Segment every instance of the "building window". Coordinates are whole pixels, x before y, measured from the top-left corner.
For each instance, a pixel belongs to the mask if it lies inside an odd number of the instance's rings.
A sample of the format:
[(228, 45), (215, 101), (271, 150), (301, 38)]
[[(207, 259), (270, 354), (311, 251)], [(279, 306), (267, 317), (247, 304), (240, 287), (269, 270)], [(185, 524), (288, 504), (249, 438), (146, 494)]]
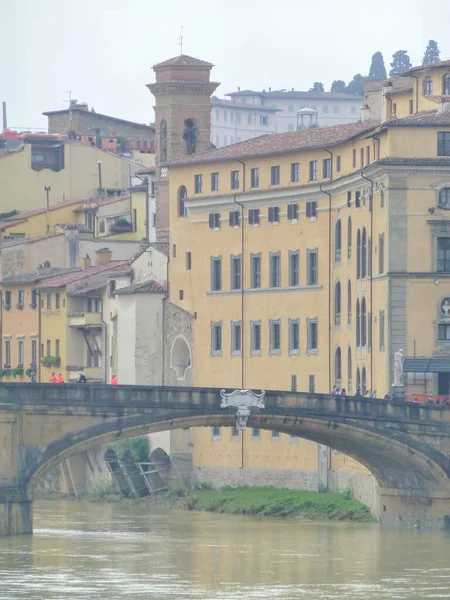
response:
[(5, 291), (5, 295), (4, 306), (6, 310), (9, 310), (11, 307), (11, 291)]
[(360, 191), (355, 191), (355, 208), (359, 209), (360, 208), (361, 200), (361, 195)]
[(309, 393), (315, 393), (315, 376), (314, 374), (310, 374), (308, 380), (308, 389)]
[(5, 364), (7, 365), (11, 365), (11, 342), (10, 340), (6, 340), (5, 343)]
[(219, 291), (222, 289), (221, 282), (221, 257), (215, 257), (211, 259), (211, 287), (212, 291)]
[(22, 309), (24, 308), (24, 290), (18, 290), (17, 295), (17, 308)]
[(270, 253), (270, 287), (281, 287), (281, 258), (280, 253)]
[(429, 96), (433, 95), (433, 82), (432, 77), (428, 76), (424, 78), (423, 83), (423, 95), (425, 96)]
[(352, 167), (355, 168), (356, 168), (357, 153), (356, 149), (353, 149), (352, 154)]
[(378, 247), (378, 270), (379, 274), (383, 274), (384, 272), (384, 234), (380, 233), (382, 234), (379, 234)]
[(448, 73), (444, 75), (443, 80), (443, 95), (446, 96), (450, 96), (450, 73)]
[(242, 350), (242, 338), (241, 340), (242, 335), (241, 322), (239, 321), (233, 321), (231, 324), (231, 355), (240, 355)]
[(261, 255), (251, 255), (251, 288), (256, 289), (261, 288)]
[(229, 225), (232, 227), (239, 227), (240, 223), (240, 212), (238, 211), (230, 211), (229, 214)]
[(438, 156), (450, 156), (450, 132), (438, 132)]
[(185, 203), (187, 199), (187, 190), (185, 186), (181, 186), (179, 191), (178, 206), (179, 207), (178, 214), (181, 217), (187, 216), (187, 208), (185, 207)]
[(317, 285), (318, 281), (318, 249), (307, 249), (307, 285)]
[(441, 341), (450, 341), (450, 325), (446, 324), (439, 324), (438, 327), (438, 340)]
[(184, 290), (179, 290), (179, 300), (183, 300), (184, 298)]
[(59, 310), (60, 306), (60, 295), (61, 294), (57, 293), (55, 295), (55, 309), (58, 310)]
[(368, 277), (372, 277), (372, 238), (368, 236), (367, 243), (367, 271)]
[(250, 172), (251, 186), (253, 188), (258, 188), (259, 186), (259, 168), (252, 168)]
[(289, 319), (289, 355), (298, 355), (300, 350), (299, 341), (299, 319)]
[(231, 189), (239, 189), (239, 170), (233, 170), (234, 171), (231, 171), (230, 179), (231, 177), (230, 185)]
[(357, 299), (356, 304), (356, 316), (355, 314), (356, 320), (356, 346), (359, 347), (361, 346), (361, 315), (360, 304), (359, 299)]
[(336, 158), (336, 170), (337, 172), (341, 172), (341, 157), (339, 154)]
[(409, 114), (413, 114), (414, 110), (414, 106), (413, 99), (410, 99), (409, 102)]
[(447, 188), (443, 188), (439, 193), (439, 208), (448, 209), (450, 208), (450, 189), (448, 186)]
[(267, 114), (261, 114), (260, 117), (260, 125), (263, 126), (267, 126), (268, 124), (269, 119)]
[(306, 217), (310, 219), (316, 219), (317, 213), (317, 205), (316, 201), (308, 201), (310, 202), (306, 202)]
[(213, 356), (222, 355), (222, 322), (211, 322), (211, 353)]
[(348, 217), (347, 238), (347, 260), (351, 262), (352, 254), (352, 221), (351, 217)]
[(255, 226), (259, 226), (260, 218), (260, 213), (259, 209), (255, 208), (256, 209), (249, 209), (248, 214), (248, 220), (249, 224)]
[(51, 310), (51, 295), (49, 292), (46, 297), (46, 308), (47, 310)]
[(367, 275), (367, 235), (366, 230), (364, 227), (362, 231), (361, 242), (361, 278), (364, 279)]
[(294, 112), (294, 107), (291, 103), (289, 106), (288, 104), (288, 112)]
[(194, 177), (194, 189), (195, 193), (202, 193), (203, 189), (203, 175), (199, 174), (196, 174)]
[[(236, 121), (239, 125), (241, 122), (241, 114), (242, 113), (238, 112), (236, 114)], [(239, 139), (238, 137), (238, 141), (240, 141)]]
[(33, 289), (31, 292), (31, 302), (30, 307), (33, 309), (37, 308), (38, 296), (37, 290)]
[(363, 168), (364, 166), (364, 148), (360, 148), (360, 168)]
[(60, 341), (61, 340), (57, 339), (55, 341), (55, 356), (59, 357), (60, 355)]
[(236, 290), (241, 288), (241, 256), (231, 256), (231, 289)]
[(37, 354), (38, 348), (38, 343), (36, 339), (32, 339), (31, 342), (31, 365), (32, 365), (36, 366), (38, 362), (38, 358)]
[(213, 230), (217, 230), (220, 229), (220, 213), (211, 213), (209, 216), (209, 228)]
[(272, 166), (271, 169), (271, 185), (279, 185), (280, 183), (280, 167), (278, 166)]
[(335, 375), (334, 379), (336, 384), (340, 385), (342, 381), (342, 360), (341, 349), (342, 348), (338, 347), (335, 352), (334, 369), (334, 375)]
[(361, 346), (364, 347), (367, 345), (367, 320), (366, 305), (366, 301), (364, 297), (363, 298), (361, 302)]
[(173, 244), (172, 247), (172, 257), (175, 258), (176, 258), (176, 244)]
[(87, 301), (87, 312), (90, 313), (97, 313), (101, 312), (101, 300), (98, 298), (88, 298)]
[(339, 107), (338, 105), (334, 105), (333, 108), (333, 112), (334, 114), (338, 114), (339, 112)]
[(315, 318), (311, 319), (307, 319), (307, 354), (313, 354), (317, 353), (318, 349), (318, 320)]
[(47, 356), (51, 356), (51, 340), (47, 340), (46, 342), (46, 346)]
[(211, 426), (211, 436), (213, 441), (217, 441), (221, 439), (221, 428), (217, 426), (213, 426), (212, 428)]
[(438, 238), (437, 243), (437, 272), (450, 272), (450, 238)]
[(17, 351), (17, 364), (23, 366), (24, 364), (24, 341), (22, 340), (18, 340)]
[(331, 178), (331, 158), (325, 158), (327, 159), (323, 159), (323, 178), (326, 179)]
[(261, 325), (260, 321), (251, 321), (251, 355), (261, 355)]
[(279, 223), (279, 207), (269, 207), (268, 212), (268, 221), (271, 223)]
[(347, 322), (348, 326), (350, 326), (352, 322), (352, 289), (351, 282), (352, 281), (348, 280), (347, 297)]
[(379, 350), (384, 352), (385, 348), (385, 314), (384, 310), (380, 310), (379, 315)]
[(250, 111), (247, 115), (248, 121), (248, 123), (249, 125), (253, 124), (253, 113), (251, 112)]
[(186, 270), (191, 270), (192, 266), (192, 257), (191, 252), (186, 252)]
[(299, 284), (299, 251), (289, 251), (289, 287), (297, 287)]
[(358, 229), (357, 233), (356, 244), (356, 279), (360, 279), (361, 277), (361, 233), (359, 229)]
[(350, 346), (348, 349), (347, 364), (347, 384), (348, 382), (347, 391), (349, 393), (351, 393), (352, 389), (352, 354)]
[[(291, 390), (292, 392), (296, 392), (297, 390), (297, 377), (294, 373), (292, 376), (291, 374)], [(292, 436), (290, 437), (294, 437), (296, 436)]]
[(366, 164), (369, 165), (370, 163), (370, 146), (367, 146), (366, 149)]
[(287, 216), (288, 220), (293, 221), (297, 221), (298, 219), (298, 204), (288, 204), (287, 207)]
[(299, 182), (300, 178), (300, 164), (298, 163), (292, 163), (291, 166), (291, 182)]
[(341, 323), (341, 285), (339, 281), (338, 281), (335, 286), (334, 303), (334, 325), (338, 327)]
[(318, 170), (318, 162), (319, 161), (315, 160), (309, 162), (309, 180), (311, 181), (315, 181), (317, 180)]
[(269, 333), (270, 355), (280, 355), (281, 339), (280, 341), (281, 333), (281, 325), (279, 320), (270, 320), (269, 325)]
[(260, 429), (258, 428), (252, 428), (252, 439), (260, 439)]
[(217, 172), (213, 172), (215, 173), (211, 173), (211, 191), (218, 191), (219, 189), (219, 173)]
[(272, 441), (273, 439), (277, 440), (280, 439), (280, 432), (276, 431), (272, 431), (271, 433), (271, 437)]
[(341, 221), (342, 220), (338, 219), (335, 225), (335, 246), (334, 251), (335, 257), (335, 263), (339, 264), (341, 262), (342, 246), (342, 228)]
[(367, 390), (367, 382), (366, 369), (367, 368), (363, 367), (361, 373), (362, 373), (361, 380), (361, 391), (364, 396)]
[(99, 223), (99, 233), (105, 233), (106, 231), (106, 220), (104, 219), (100, 219), (98, 223)]

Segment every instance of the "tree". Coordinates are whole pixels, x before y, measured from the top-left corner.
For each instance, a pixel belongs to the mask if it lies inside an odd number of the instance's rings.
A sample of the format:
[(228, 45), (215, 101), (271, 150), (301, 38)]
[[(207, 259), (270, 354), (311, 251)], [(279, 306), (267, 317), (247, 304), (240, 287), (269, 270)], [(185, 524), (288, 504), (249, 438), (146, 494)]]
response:
[(383, 56), (381, 52), (377, 51), (372, 57), (371, 65), (368, 77), (369, 80), (375, 80), (386, 79), (387, 75)]
[(345, 81), (341, 80), (334, 80), (332, 83), (330, 91), (333, 92), (345, 92), (346, 90), (346, 86)]
[(400, 75), (412, 67), (411, 62), (406, 50), (399, 50), (393, 54), (392, 61), (390, 65), (391, 67), (389, 74), (390, 77)]
[(308, 91), (313, 92), (324, 92), (324, 87), (323, 83), (319, 82), (314, 82), (313, 87)]
[(434, 40), (429, 40), (424, 56), (422, 65), (432, 64), (440, 61), (440, 51), (437, 42)]
[(347, 86), (345, 91), (349, 93), (360, 94), (361, 96), (363, 92), (364, 82), (365, 82), (367, 78), (358, 73), (354, 76), (352, 80)]

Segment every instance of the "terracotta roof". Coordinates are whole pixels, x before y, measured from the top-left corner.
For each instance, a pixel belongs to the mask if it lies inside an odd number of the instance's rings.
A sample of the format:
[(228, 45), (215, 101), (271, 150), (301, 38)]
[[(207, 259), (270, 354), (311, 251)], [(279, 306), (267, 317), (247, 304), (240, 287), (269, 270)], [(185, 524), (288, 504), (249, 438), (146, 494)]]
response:
[[(107, 119), (120, 123), (148, 129), (149, 131), (154, 132), (154, 126), (143, 123), (139, 123), (132, 121), (111, 116), (96, 112), (95, 113), (85, 109), (75, 106), (70, 108), (72, 113), (77, 112), (88, 115), (94, 118)], [(69, 109), (69, 108), (52, 111), (43, 112), (42, 114), (46, 116), (62, 114), (69, 114)]]
[(31, 238), (21, 238), (10, 240), (5, 240), (0, 242), (0, 248), (5, 248), (26, 243), (29, 244), (44, 240), (45, 239), (51, 239), (57, 237), (62, 237), (65, 235), (62, 233), (57, 233), (53, 234), (48, 234)]
[(72, 291), (68, 292), (68, 295), (73, 296), (80, 296), (98, 291), (102, 291), (106, 286), (106, 278), (105, 281), (101, 284), (98, 283), (98, 281), (94, 284), (88, 285), (79, 289), (78, 288)]
[(414, 79), (409, 77), (403, 77), (399, 76), (388, 79), (373, 80), (369, 80), (364, 83), (364, 91), (365, 93), (373, 91), (380, 91), (384, 88), (388, 88), (387, 95), (394, 94), (408, 93), (413, 91)]
[(245, 90), (235, 92), (227, 93), (224, 95), (235, 97), (252, 95), (272, 99), (301, 99), (306, 100), (310, 99), (325, 100), (327, 99), (332, 100), (349, 100), (353, 101), (357, 100), (362, 101), (362, 96), (358, 94), (347, 93), (343, 92), (326, 92), (310, 91), (282, 90), (261, 91)]
[(414, 67), (402, 74), (402, 78), (407, 76), (411, 73), (415, 73), (419, 71), (427, 71), (433, 69), (443, 68), (448, 67), (450, 68), (450, 60), (446, 60), (444, 61), (440, 61), (438, 62), (425, 65), (422, 65)]
[(62, 224), (58, 224), (54, 226), (57, 228), (65, 231), (69, 230), (73, 230), (78, 231), (82, 233), (92, 233), (92, 230), (83, 224), (79, 223), (64, 223)]
[(154, 70), (170, 66), (197, 66), (208, 67), (212, 68), (214, 66), (210, 63), (184, 54), (180, 55), (172, 58), (157, 64), (152, 67)]
[(380, 121), (376, 120), (343, 124), (320, 128), (313, 128), (305, 130), (269, 135), (265, 135), (232, 145), (181, 158), (167, 163), (169, 165), (186, 165), (206, 162), (239, 159), (252, 156), (262, 156), (286, 153), (309, 149), (329, 147), (352, 139), (358, 136), (369, 132), (380, 126)]
[(115, 292), (116, 295), (122, 295), (140, 293), (165, 293), (166, 291), (165, 287), (155, 280), (150, 280), (152, 281), (135, 284), (127, 287), (117, 289)]
[(450, 102), (450, 96), (433, 95), (431, 96), (426, 96), (426, 100), (427, 99), (438, 104), (442, 104), (448, 102)]
[[(20, 222), (24, 221), (30, 217), (37, 215), (47, 213), (47, 207), (42, 207), (31, 210), (20, 212), (18, 214), (11, 218), (11, 222), (15, 219), (15, 222)], [(62, 202), (50, 205), (48, 209), (50, 212), (73, 205), (80, 204), (87, 201), (82, 199), (74, 200), (73, 199)], [(9, 223), (10, 219), (6, 219), (3, 223)]]
[(149, 244), (149, 247), (153, 248), (159, 252), (167, 257), (169, 257), (169, 243), (161, 242), (153, 242)]
[(84, 270), (78, 270), (77, 272), (55, 277), (37, 287), (46, 289), (63, 287), (67, 285), (84, 279), (92, 275), (102, 274), (117, 274), (121, 273), (125, 274), (131, 272), (130, 265), (131, 260), (121, 260), (119, 261), (111, 261), (104, 265), (93, 266)]
[(53, 278), (57, 275), (61, 275), (78, 272), (80, 268), (70, 268), (51, 267), (47, 268), (38, 268), (35, 272), (22, 274), (4, 278), (0, 283), (3, 285), (14, 285), (27, 283), (28, 284), (38, 282), (46, 279)]
[(440, 112), (436, 110), (429, 111), (423, 111), (401, 118), (392, 120), (382, 125), (384, 128), (396, 126), (450, 126), (450, 111), (446, 111)]

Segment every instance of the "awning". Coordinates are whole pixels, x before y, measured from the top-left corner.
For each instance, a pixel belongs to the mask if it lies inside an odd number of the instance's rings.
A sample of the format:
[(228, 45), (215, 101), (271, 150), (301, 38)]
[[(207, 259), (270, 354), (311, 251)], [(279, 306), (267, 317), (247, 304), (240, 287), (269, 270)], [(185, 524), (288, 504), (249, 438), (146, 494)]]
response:
[(417, 373), (436, 373), (445, 372), (450, 373), (450, 358), (428, 357), (405, 357), (403, 368), (403, 372), (408, 373), (408, 372)]

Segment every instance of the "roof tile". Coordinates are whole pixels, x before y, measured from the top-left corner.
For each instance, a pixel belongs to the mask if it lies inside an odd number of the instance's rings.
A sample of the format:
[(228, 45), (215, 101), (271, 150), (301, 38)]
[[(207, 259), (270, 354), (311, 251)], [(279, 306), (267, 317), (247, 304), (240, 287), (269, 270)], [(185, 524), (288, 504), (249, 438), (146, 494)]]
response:
[(180, 55), (164, 61), (153, 66), (153, 69), (157, 69), (166, 67), (171, 66), (201, 66), (208, 67), (212, 68), (214, 66), (210, 63), (188, 55), (182, 54)]
[(79, 270), (76, 272), (58, 276), (53, 278), (38, 286), (37, 287), (46, 289), (63, 287), (69, 284), (85, 279), (92, 275), (102, 274), (126, 274), (131, 271), (130, 265), (131, 259), (129, 260), (111, 261), (104, 265), (99, 265), (93, 266), (84, 270)]
[(165, 293), (166, 291), (165, 287), (161, 284), (154, 280), (150, 281), (136, 284), (126, 287), (117, 289), (115, 292), (116, 295), (122, 295), (140, 293)]
[(402, 74), (402, 76), (407, 76), (411, 73), (414, 73), (420, 71), (424, 71), (432, 69), (442, 68), (446, 67), (450, 67), (450, 60), (443, 60), (445, 61), (440, 61), (438, 62), (425, 65), (422, 65), (414, 67)]

